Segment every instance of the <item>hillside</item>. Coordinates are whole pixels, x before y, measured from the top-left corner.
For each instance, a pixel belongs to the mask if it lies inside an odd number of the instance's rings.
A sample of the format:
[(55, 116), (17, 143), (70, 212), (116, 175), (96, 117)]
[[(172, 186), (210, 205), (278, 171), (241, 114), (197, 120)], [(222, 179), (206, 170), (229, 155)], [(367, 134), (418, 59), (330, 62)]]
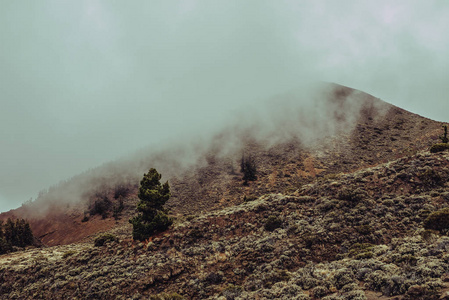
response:
[(425, 230), (422, 224), (432, 212), (449, 207), (449, 153), (432, 154), (423, 151), (416, 154), (353, 172), (320, 178), (287, 195), (281, 193), (264, 195), (256, 199), (177, 222), (173, 228), (145, 243), (134, 243), (129, 239), (131, 227), (127, 226), (118, 228), (113, 232), (120, 240), (96, 247), (90, 242), (40, 249), (32, 249), (0, 257), (0, 293), (3, 299), (83, 298), (96, 299), (144, 299), (163, 292), (179, 294), (188, 299), (394, 299), (435, 299), (449, 291), (449, 239), (446, 231)]
[[(242, 203), (245, 197), (256, 197), (270, 193), (281, 193), (288, 194), (318, 178), (326, 178), (372, 166), (424, 150), (437, 141), (442, 124), (411, 113), (362, 92), (341, 86), (326, 84), (315, 98), (312, 106), (304, 110), (296, 104), (302, 98), (295, 93), (272, 98), (268, 104), (271, 113), (260, 120), (237, 123), (216, 134), (202, 144), (174, 145), (166, 149), (142, 153), (138, 156), (110, 163), (77, 176), (44, 192), (32, 203), (27, 203), (20, 208), (0, 215), (0, 219), (15, 217), (28, 219), (35, 234), (48, 246), (78, 242), (98, 232), (104, 231), (116, 225), (123, 226), (134, 212), (138, 184), (142, 174), (152, 167), (156, 167), (171, 184), (172, 197), (167, 205), (178, 219)], [(239, 167), (242, 156), (253, 157), (257, 164), (258, 180), (244, 187)], [(109, 209), (103, 218), (100, 214), (90, 215), (95, 202), (104, 200)], [(113, 218), (113, 208), (121, 198), (125, 207), (119, 220)], [(268, 116), (272, 118), (270, 127), (266, 121)], [(283, 104), (289, 112), (281, 110)], [(126, 193), (120, 194), (120, 189), (125, 189)], [(81, 222), (88, 215), (89, 221)]]

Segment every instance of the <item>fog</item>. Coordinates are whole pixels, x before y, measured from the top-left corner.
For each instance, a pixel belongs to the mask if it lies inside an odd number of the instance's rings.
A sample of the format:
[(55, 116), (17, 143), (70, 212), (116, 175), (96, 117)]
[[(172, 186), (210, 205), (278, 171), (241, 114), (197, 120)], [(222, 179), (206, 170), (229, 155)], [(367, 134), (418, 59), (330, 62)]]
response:
[[(436, 120), (449, 121), (449, 84), (447, 76), (449, 36), (444, 29), (449, 27), (449, 5), (444, 1), (157, 1), (0, 1), (0, 88), (1, 94), (0, 127), (0, 211), (8, 210), (37, 195), (39, 191), (81, 172), (118, 158), (128, 156), (145, 147), (159, 149), (166, 145), (207, 137), (221, 128), (229, 127), (242, 110), (262, 105), (275, 96), (303, 88), (313, 80), (335, 82), (361, 90), (408, 110)], [(299, 104), (308, 107), (312, 98), (304, 96)], [(282, 114), (282, 106), (272, 110)]]

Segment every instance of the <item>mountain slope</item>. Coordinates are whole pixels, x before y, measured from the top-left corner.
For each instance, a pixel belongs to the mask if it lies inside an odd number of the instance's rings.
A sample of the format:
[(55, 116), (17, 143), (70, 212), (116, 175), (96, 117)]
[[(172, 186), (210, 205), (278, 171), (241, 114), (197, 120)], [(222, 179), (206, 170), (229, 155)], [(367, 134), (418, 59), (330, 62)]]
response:
[(3, 299), (68, 297), (110, 299), (128, 298), (143, 299), (162, 292), (177, 293), (188, 299), (321, 299), (385, 299), (398, 295), (407, 299), (437, 299), (449, 290), (449, 240), (447, 233), (424, 229), (423, 224), (430, 213), (449, 207), (449, 153), (430, 154), (425, 152), (354, 172), (316, 180), (289, 195), (279, 194), (268, 194), (242, 204), (203, 214), (189, 221), (177, 222), (174, 227), (144, 243), (133, 243), (130, 239), (130, 226), (114, 233), (121, 239), (97, 248), (90, 243), (54, 247), (42, 250), (33, 249), (20, 253), (0, 257), (0, 294)]
[[(194, 215), (239, 204), (246, 198), (256, 197), (269, 193), (291, 193), (318, 178), (335, 176), (342, 172), (348, 172), (385, 162), (426, 149), (435, 142), (441, 131), (441, 123), (410, 113), (357, 90), (337, 85), (326, 85), (314, 96), (302, 96), (294, 93), (276, 97), (267, 104), (269, 112), (258, 119), (251, 119), (251, 114), (257, 114), (257, 108), (250, 108), (248, 114), (242, 116), (243, 121), (221, 131), (204, 144), (195, 144), (174, 146), (158, 151), (151, 151), (129, 159), (111, 163), (75, 177), (50, 190), (35, 201), (16, 210), (1, 214), (0, 218), (15, 217), (28, 218), (34, 232), (47, 245), (67, 244), (79, 241), (97, 232), (103, 231), (115, 225), (122, 226), (134, 211), (138, 183), (143, 173), (155, 166), (171, 184), (172, 197), (167, 205), (178, 218), (189, 215)], [(239, 163), (243, 155), (255, 158), (258, 171), (258, 180), (244, 187)], [(122, 198), (125, 207), (121, 219), (116, 221), (112, 217), (112, 207), (120, 201), (114, 197), (117, 189), (125, 186), (129, 192)], [(91, 216), (88, 222), (82, 221), (97, 201), (107, 200), (110, 209), (105, 220), (98, 215)], [(311, 97), (309, 102), (304, 102), (302, 97)]]

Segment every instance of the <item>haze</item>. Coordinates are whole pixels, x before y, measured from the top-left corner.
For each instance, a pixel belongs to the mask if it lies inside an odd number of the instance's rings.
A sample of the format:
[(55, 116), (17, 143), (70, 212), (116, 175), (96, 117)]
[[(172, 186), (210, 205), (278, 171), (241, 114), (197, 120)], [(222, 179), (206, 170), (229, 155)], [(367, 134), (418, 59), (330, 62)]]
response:
[(335, 82), (359, 89), (408, 110), (438, 121), (449, 121), (448, 80), (449, 54), (449, 4), (444, 1), (168, 1), (19, 1), (0, 0), (0, 150), (0, 212), (16, 207), (49, 186), (83, 171), (148, 146), (155, 147), (175, 141), (187, 142), (189, 137), (207, 135), (224, 126), (242, 108), (254, 107), (263, 100), (299, 87), (312, 80)]

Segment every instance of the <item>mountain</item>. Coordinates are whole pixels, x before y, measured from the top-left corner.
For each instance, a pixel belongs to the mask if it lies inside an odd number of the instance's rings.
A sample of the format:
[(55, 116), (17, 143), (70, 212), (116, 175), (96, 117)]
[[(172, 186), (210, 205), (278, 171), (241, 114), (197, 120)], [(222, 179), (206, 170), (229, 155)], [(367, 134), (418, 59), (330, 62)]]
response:
[[(442, 124), (406, 111), (357, 90), (333, 84), (325, 84), (312, 94), (292, 93), (275, 97), (266, 103), (268, 113), (252, 107), (233, 124), (205, 141), (173, 146), (159, 151), (150, 151), (88, 171), (54, 187), (20, 208), (0, 215), (2, 219), (13, 217), (27, 218), (36, 236), (51, 248), (31, 249), (0, 256), (0, 294), (5, 297), (52, 298), (68, 297), (109, 299), (127, 295), (138, 299), (161, 293), (177, 293), (188, 299), (302, 299), (328, 297), (327, 299), (375, 299), (403, 294), (407, 299), (432, 299), (446, 292), (449, 268), (447, 257), (449, 242), (444, 232), (423, 228), (429, 215), (446, 207), (449, 200), (449, 157), (447, 153), (430, 154), (428, 150), (442, 132)], [(151, 167), (156, 167), (170, 183), (172, 196), (167, 205), (175, 219), (174, 227), (144, 243), (132, 242), (128, 220), (135, 212), (139, 179)], [(257, 168), (257, 180), (244, 183), (240, 169), (241, 160), (252, 158)], [(104, 232), (111, 232), (119, 239), (98, 247), (93, 246), (94, 239)]]
[[(143, 174), (154, 166), (171, 185), (172, 197), (167, 205), (177, 217), (197, 214), (238, 204), (246, 197), (255, 197), (274, 192), (290, 193), (315, 179), (372, 166), (427, 149), (436, 141), (441, 133), (441, 123), (418, 116), (359, 91), (350, 88), (332, 84), (319, 85), (319, 92), (302, 94), (297, 92), (278, 96), (265, 103), (269, 111), (259, 119), (252, 120), (250, 115), (258, 112), (256, 107), (248, 107), (248, 113), (235, 123), (205, 141), (181, 145), (174, 145), (158, 151), (149, 151), (134, 157), (107, 164), (77, 176), (44, 192), (32, 203), (25, 204), (20, 208), (0, 215), (0, 219), (11, 217), (28, 219), (35, 234), (48, 246), (77, 242), (97, 232), (106, 230), (116, 223), (121, 226), (134, 211), (138, 184)], [(258, 180), (246, 186), (242, 185), (242, 176), (240, 172), (240, 163), (242, 156), (253, 157), (258, 167)], [(99, 214), (90, 217), (89, 222), (81, 222), (96, 203), (105, 200), (109, 208), (108, 217), (103, 219)], [(118, 197), (114, 197), (120, 189), (125, 190), (124, 209), (121, 220), (112, 219), (112, 207), (118, 203)]]

